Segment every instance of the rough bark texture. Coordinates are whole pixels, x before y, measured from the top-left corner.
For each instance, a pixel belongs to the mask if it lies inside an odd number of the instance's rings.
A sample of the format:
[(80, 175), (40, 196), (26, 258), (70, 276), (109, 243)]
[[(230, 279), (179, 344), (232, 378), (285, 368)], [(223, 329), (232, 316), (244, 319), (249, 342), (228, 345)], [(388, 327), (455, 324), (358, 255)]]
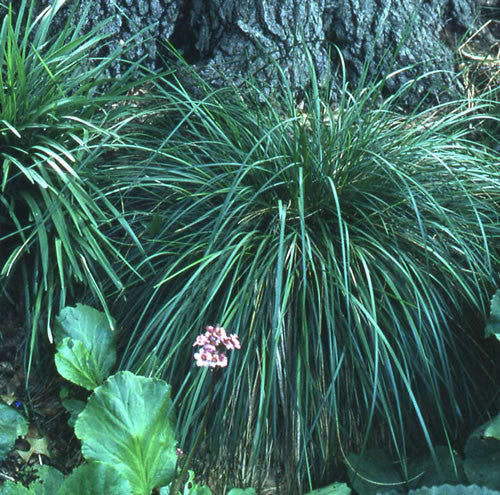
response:
[[(195, 47), (204, 65), (202, 73), (215, 82), (221, 82), (220, 72), (234, 81), (253, 73), (272, 85), (280, 83), (277, 72), (270, 63), (269, 55), (277, 61), (295, 87), (303, 87), (309, 80), (308, 61), (304, 48), (309, 50), (320, 79), (326, 76), (329, 59), (328, 52), (332, 42), (340, 48), (348, 69), (348, 79), (354, 83), (360, 79), (366, 57), (372, 57), (371, 74), (379, 64), (382, 71), (396, 70), (414, 64), (420, 64), (418, 69), (396, 75), (389, 80), (389, 90), (394, 91), (420, 71), (441, 70), (446, 71), (418, 83), (414, 89), (414, 96), (421, 94), (432, 84), (436, 93), (444, 86), (452, 88), (453, 60), (453, 43), (446, 43), (473, 27), (477, 3), (473, 0), (307, 0), (193, 0), (188, 27), (196, 34)], [(399, 44), (402, 44), (391, 68), (386, 52), (394, 51)]]
[(193, 31), (199, 33), (195, 46), (204, 66), (201, 73), (215, 82), (222, 82), (219, 74), (229, 75), (230, 79), (235, 82), (251, 74), (271, 84), (279, 84), (275, 62), (295, 87), (303, 87), (310, 81), (308, 52), (320, 75), (323, 76), (328, 66), (328, 51), (324, 22), (326, 1), (318, 0), (307, 1), (301, 0), (244, 0), (240, 1), (228, 0), (194, 0), (190, 20)]
[[(113, 35), (109, 45), (106, 50), (110, 52), (134, 37), (138, 43), (136, 48), (131, 55), (134, 60), (144, 59), (144, 65), (152, 69), (157, 69), (157, 40), (168, 39), (174, 31), (180, 10), (180, 0), (91, 0), (86, 27), (94, 26), (111, 17), (111, 21), (102, 30)], [(114, 67), (114, 74), (119, 75), (121, 67), (117, 63)], [(82, 2), (83, 6), (87, 2)]]
[[(479, 0), (93, 0), (90, 5), (86, 27), (93, 26), (111, 15), (112, 21), (103, 29), (113, 34), (113, 41), (107, 51), (137, 35), (139, 44), (133, 53), (134, 60), (146, 56), (144, 64), (151, 68), (159, 68), (159, 46), (154, 40), (170, 40), (199, 70), (207, 80), (219, 85), (230, 81), (235, 83), (251, 75), (265, 82), (271, 87), (281, 85), (276, 62), (295, 88), (304, 88), (310, 80), (309, 63), (313, 62), (320, 80), (339, 64), (336, 50), (331, 50), (332, 43), (338, 46), (346, 63), (348, 79), (354, 83), (359, 81), (366, 57), (371, 57), (371, 76), (377, 67), (383, 71), (394, 71), (413, 64), (419, 64), (418, 70), (400, 72), (388, 81), (388, 91), (394, 91), (421, 71), (439, 70), (444, 71), (416, 84), (413, 92), (414, 98), (430, 89), (436, 95), (445, 87), (452, 89), (454, 68), (453, 53), (454, 39), (459, 38), (474, 25)], [(399, 50), (392, 65), (385, 53), (393, 51), (399, 45)], [(122, 69), (115, 65), (112, 72), (117, 76)]]
[[(74, 18), (75, 25), (83, 18), (83, 31), (86, 32), (106, 21), (99, 32), (109, 36), (107, 44), (100, 49), (99, 56), (105, 56), (118, 50), (124, 52), (124, 57), (135, 61), (141, 60), (144, 66), (154, 70), (159, 69), (158, 43), (171, 37), (178, 23), (179, 17), (184, 0), (61, 0), (66, 3), (59, 11), (54, 20), (54, 30), (63, 25), (76, 2), (79, 2)], [(58, 0), (40, 0), (35, 3), (35, 9), (38, 14), (47, 6), (62, 2)], [(117, 76), (126, 68), (125, 64), (115, 63), (110, 68), (110, 75)], [(14, 5), (19, 4), (20, 0), (11, 0)], [(129, 43), (133, 38), (137, 43)]]

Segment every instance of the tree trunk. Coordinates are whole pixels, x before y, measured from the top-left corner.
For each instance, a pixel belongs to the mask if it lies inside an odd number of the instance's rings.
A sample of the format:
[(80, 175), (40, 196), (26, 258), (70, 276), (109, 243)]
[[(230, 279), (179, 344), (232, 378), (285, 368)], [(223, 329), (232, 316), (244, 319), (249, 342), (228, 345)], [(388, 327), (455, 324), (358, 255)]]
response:
[[(109, 44), (103, 51), (103, 55), (110, 53), (120, 45), (126, 45), (132, 38), (137, 41), (133, 51), (127, 52), (126, 56), (134, 60), (143, 60), (142, 64), (151, 69), (159, 69), (157, 45), (160, 40), (166, 40), (172, 35), (179, 17), (181, 0), (93, 0), (89, 2), (80, 0), (82, 8), (89, 5), (88, 14), (85, 25), (85, 30), (94, 26), (109, 18), (113, 20), (104, 26), (103, 31), (112, 35)], [(113, 75), (119, 75), (124, 66), (116, 63), (112, 68)]]
[[(417, 97), (429, 89), (436, 94), (444, 87), (452, 89), (454, 72), (453, 55), (454, 42), (473, 26), (478, 4), (477, 0), (193, 0), (182, 20), (182, 28), (192, 34), (181, 47), (188, 53), (197, 55), (197, 63), (205, 77), (220, 85), (227, 76), (233, 83), (251, 74), (273, 86), (280, 84), (278, 72), (269, 59), (275, 60), (294, 88), (303, 88), (310, 80), (309, 64), (313, 62), (320, 80), (339, 63), (336, 51), (331, 49), (333, 43), (339, 48), (346, 64), (348, 80), (355, 84), (361, 79), (365, 59), (371, 58), (369, 76), (374, 76), (378, 63), (380, 72), (386, 73), (419, 63), (418, 68), (395, 75), (388, 81), (388, 89), (392, 92), (422, 71), (438, 70), (443, 71), (414, 85), (413, 96)], [(400, 47), (392, 64), (389, 56)], [(336, 82), (341, 83), (341, 72)]]
[[(303, 89), (310, 80), (310, 63), (314, 65), (320, 80), (339, 67), (339, 56), (332, 43), (339, 48), (346, 65), (347, 79), (355, 85), (361, 79), (365, 60), (370, 57), (369, 78), (379, 72), (386, 73), (417, 64), (417, 68), (396, 74), (387, 81), (387, 89), (392, 93), (421, 72), (436, 70), (441, 71), (415, 84), (412, 94), (415, 100), (429, 90), (436, 96), (445, 88), (452, 90), (455, 86), (453, 53), (456, 43), (467, 30), (473, 28), (480, 0), (93, 0), (90, 4), (86, 28), (95, 25), (111, 15), (112, 21), (103, 28), (114, 36), (103, 54), (135, 36), (140, 43), (130, 55), (136, 60), (144, 57), (144, 65), (154, 69), (161, 67), (158, 42), (169, 40), (193, 64), (208, 81), (220, 85), (229, 81), (236, 83), (251, 75), (272, 87), (281, 85), (278, 66), (295, 89)], [(333, 82), (341, 83), (342, 74), (338, 70)], [(112, 75), (119, 75), (123, 67), (114, 66)], [(393, 60), (386, 53), (393, 54), (399, 48)], [(39, 2), (46, 5), (50, 0)]]
[[(140, 60), (145, 67), (155, 70), (160, 67), (158, 57), (158, 41), (167, 40), (172, 34), (177, 25), (183, 0), (34, 0), (34, 15), (40, 14), (48, 5), (59, 5), (59, 10), (53, 21), (52, 27), (55, 33), (63, 26), (76, 5), (76, 9), (73, 14), (72, 23), (76, 25), (82, 20), (82, 31), (86, 32), (106, 21), (99, 29), (100, 34), (109, 35), (107, 42), (99, 49), (99, 56), (106, 56), (118, 50), (124, 53), (124, 58), (136, 61)], [(118, 76), (127, 68), (127, 64), (121, 63), (113, 63), (110, 68), (110, 76)], [(10, 0), (14, 10), (18, 9), (22, 0)], [(0, 19), (5, 15), (0, 0)], [(128, 42), (133, 39), (137, 42), (128, 49)]]

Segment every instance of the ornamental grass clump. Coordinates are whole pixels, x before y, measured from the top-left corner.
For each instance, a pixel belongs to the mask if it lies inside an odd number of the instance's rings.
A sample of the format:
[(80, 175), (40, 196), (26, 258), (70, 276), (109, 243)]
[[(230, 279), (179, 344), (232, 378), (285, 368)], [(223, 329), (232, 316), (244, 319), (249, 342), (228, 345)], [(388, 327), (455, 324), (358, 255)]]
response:
[[(130, 74), (119, 81), (109, 81), (104, 75), (109, 64), (119, 57), (118, 51), (106, 59), (97, 59), (94, 53), (109, 41), (99, 30), (101, 25), (86, 33), (81, 33), (88, 5), (82, 7), (79, 24), (73, 25), (71, 12), (78, 8), (78, 2), (72, 2), (66, 23), (59, 22), (60, 10), (64, 2), (55, 2), (41, 11), (34, 1), (24, 0), (0, 6), (0, 161), (2, 165), (0, 188), (0, 279), (2, 294), (18, 305), (22, 299), (26, 314), (26, 328), (32, 330), (31, 338), (27, 338), (30, 361), (37, 346), (37, 328), (41, 320), (46, 321), (50, 339), (50, 323), (55, 312), (64, 305), (66, 299), (82, 295), (88, 288), (107, 310), (101, 282), (107, 279), (117, 288), (122, 287), (115, 265), (119, 263), (122, 271), (127, 265), (117, 244), (132, 233), (120, 211), (102, 195), (94, 180), (94, 172), (109, 152), (121, 142), (120, 127), (131, 118), (123, 104), (133, 83)], [(113, 226), (114, 235), (107, 235)]]
[(272, 98), (251, 86), (243, 93), (227, 89), (214, 91), (199, 80), (196, 98), (172, 76), (152, 89), (163, 106), (142, 145), (155, 152), (124, 151), (118, 161), (101, 169), (113, 182), (107, 197), (120, 190), (120, 201), (136, 213), (136, 234), (146, 239), (145, 283), (129, 284), (126, 304), (118, 300), (114, 312), (129, 324), (130, 333), (121, 366), (162, 375), (175, 388), (183, 449), (196, 439), (207, 398), (201, 376), (194, 376), (191, 361), (192, 333), (206, 321), (227, 321), (245, 344), (216, 382), (207, 430), (211, 452), (205, 463), (208, 470), (211, 459), (239, 483), (273, 466), (290, 493), (327, 480), (344, 456), (374, 444), (383, 445), (404, 461), (413, 450), (432, 449), (437, 440), (453, 445), (464, 423), (480, 409), (482, 394), (487, 393), (489, 357), (477, 342), (482, 330), (468, 326), (485, 317), (491, 290), (498, 281), (500, 245), (500, 167), (496, 153), (473, 138), (471, 128), (490, 111), (486, 103), (471, 110), (459, 101), (403, 113), (398, 108), (401, 93), (382, 101), (383, 81), (353, 91), (345, 84), (339, 105), (330, 105), (329, 90), (314, 84), (299, 107), (285, 83)]

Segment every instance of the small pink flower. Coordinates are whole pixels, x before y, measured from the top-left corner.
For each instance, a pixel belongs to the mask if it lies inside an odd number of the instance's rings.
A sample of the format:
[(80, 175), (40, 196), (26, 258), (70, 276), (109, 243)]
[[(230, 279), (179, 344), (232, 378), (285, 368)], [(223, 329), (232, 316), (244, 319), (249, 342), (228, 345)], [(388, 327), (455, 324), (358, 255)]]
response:
[(228, 359), (223, 350), (230, 351), (241, 347), (237, 334), (232, 334), (228, 337), (224, 328), (217, 324), (215, 327), (206, 325), (204, 334), (198, 335), (193, 345), (202, 348), (193, 355), (197, 366), (214, 368), (219, 367), (227, 367), (228, 363)]
[(227, 367), (228, 363), (228, 361), (227, 356), (223, 353), (222, 352), (219, 356), (218, 365), (220, 367)]
[(194, 354), (194, 358), (198, 367), (206, 367), (211, 365), (212, 356), (211, 354), (201, 351), (199, 352)]
[(239, 340), (237, 335), (233, 334), (231, 334), (226, 340), (224, 343), (226, 349), (231, 350), (236, 349), (240, 349), (241, 347)]
[(193, 346), (203, 346), (207, 344), (208, 342), (207, 337), (204, 335), (198, 335), (196, 340)]
[(239, 338), (236, 334), (232, 334), (230, 337), (236, 349), (240, 349), (241, 348), (241, 344), (240, 343)]

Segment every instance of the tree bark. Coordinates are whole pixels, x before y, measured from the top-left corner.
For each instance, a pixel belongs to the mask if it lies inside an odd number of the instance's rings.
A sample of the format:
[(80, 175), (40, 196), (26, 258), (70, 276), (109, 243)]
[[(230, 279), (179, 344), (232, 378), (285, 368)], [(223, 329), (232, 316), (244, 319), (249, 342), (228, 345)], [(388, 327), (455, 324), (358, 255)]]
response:
[[(143, 60), (143, 65), (154, 70), (159, 69), (158, 52), (158, 42), (167, 39), (172, 35), (179, 17), (181, 1), (177, 0), (92, 0), (89, 4), (88, 15), (85, 24), (85, 29), (90, 29), (105, 20), (111, 18), (110, 22), (103, 27), (103, 31), (111, 35), (109, 45), (104, 48), (104, 55), (111, 52), (121, 45), (126, 46), (129, 40), (134, 39), (136, 43), (133, 50), (126, 54), (133, 60)], [(118, 76), (123, 69), (123, 64), (114, 64), (111, 71)], [(82, 7), (86, 6), (88, 2), (82, 1)]]
[[(295, 88), (303, 88), (310, 80), (308, 51), (321, 81), (338, 63), (335, 50), (331, 50), (332, 44), (338, 47), (346, 64), (348, 80), (355, 84), (359, 82), (363, 72), (364, 63), (367, 58), (371, 59), (369, 77), (378, 72), (386, 73), (417, 64), (415, 69), (397, 74), (388, 80), (388, 91), (393, 92), (421, 72), (435, 70), (442, 71), (415, 84), (412, 94), (415, 99), (430, 89), (436, 96), (443, 87), (451, 89), (455, 86), (454, 76), (453, 41), (473, 27), (478, 4), (476, 0), (238, 0), (193, 0), (189, 20), (189, 29), (196, 34), (194, 42), (202, 67), (201, 73), (216, 83), (222, 83), (221, 73), (235, 82), (250, 75), (255, 75), (272, 86), (280, 84), (278, 72), (269, 62), (272, 57)], [(399, 51), (392, 62), (391, 56), (398, 46)]]
[[(34, 17), (39, 14), (50, 5), (64, 4), (59, 9), (53, 20), (52, 28), (55, 35), (66, 22), (69, 14), (73, 14), (72, 23), (76, 26), (82, 20), (82, 32), (85, 33), (105, 22), (99, 29), (99, 33), (110, 36), (99, 50), (99, 56), (107, 56), (117, 50), (123, 52), (124, 58), (134, 61), (140, 61), (145, 67), (155, 70), (160, 68), (158, 53), (158, 43), (171, 37), (177, 25), (184, 0), (35, 0), (34, 5)], [(117, 62), (111, 65), (109, 75), (117, 77), (127, 68), (127, 64)], [(16, 12), (22, 0), (7, 0)], [(7, 11), (0, 0), (0, 20)], [(128, 43), (133, 39), (136, 43)], [(72, 12), (76, 5), (76, 11)]]
[[(114, 35), (110, 46), (104, 48), (104, 54), (135, 36), (139, 43), (130, 54), (134, 60), (143, 58), (145, 65), (153, 69), (161, 68), (159, 56), (161, 40), (168, 40), (185, 55), (187, 60), (195, 65), (204, 78), (217, 85), (240, 82), (250, 76), (255, 77), (271, 88), (282, 84), (280, 69), (295, 89), (302, 89), (311, 81), (310, 63), (314, 65), (319, 79), (323, 80), (339, 66), (339, 57), (334, 45), (338, 47), (345, 62), (347, 79), (355, 85), (361, 80), (365, 59), (371, 59), (368, 76), (397, 71), (405, 67), (417, 65), (415, 69), (397, 73), (387, 81), (387, 90), (392, 93), (421, 72), (441, 71), (414, 84), (412, 95), (416, 100), (428, 90), (437, 97), (444, 87), (453, 90), (456, 86), (453, 50), (461, 36), (474, 26), (480, 0), (93, 0), (88, 11), (86, 29), (111, 16), (112, 21), (102, 29)], [(117, 63), (111, 71), (118, 76), (123, 68)], [(333, 76), (339, 88), (342, 73)], [(41, 0), (40, 5), (47, 4), (50, 0)], [(391, 56), (397, 48), (393, 61)]]

